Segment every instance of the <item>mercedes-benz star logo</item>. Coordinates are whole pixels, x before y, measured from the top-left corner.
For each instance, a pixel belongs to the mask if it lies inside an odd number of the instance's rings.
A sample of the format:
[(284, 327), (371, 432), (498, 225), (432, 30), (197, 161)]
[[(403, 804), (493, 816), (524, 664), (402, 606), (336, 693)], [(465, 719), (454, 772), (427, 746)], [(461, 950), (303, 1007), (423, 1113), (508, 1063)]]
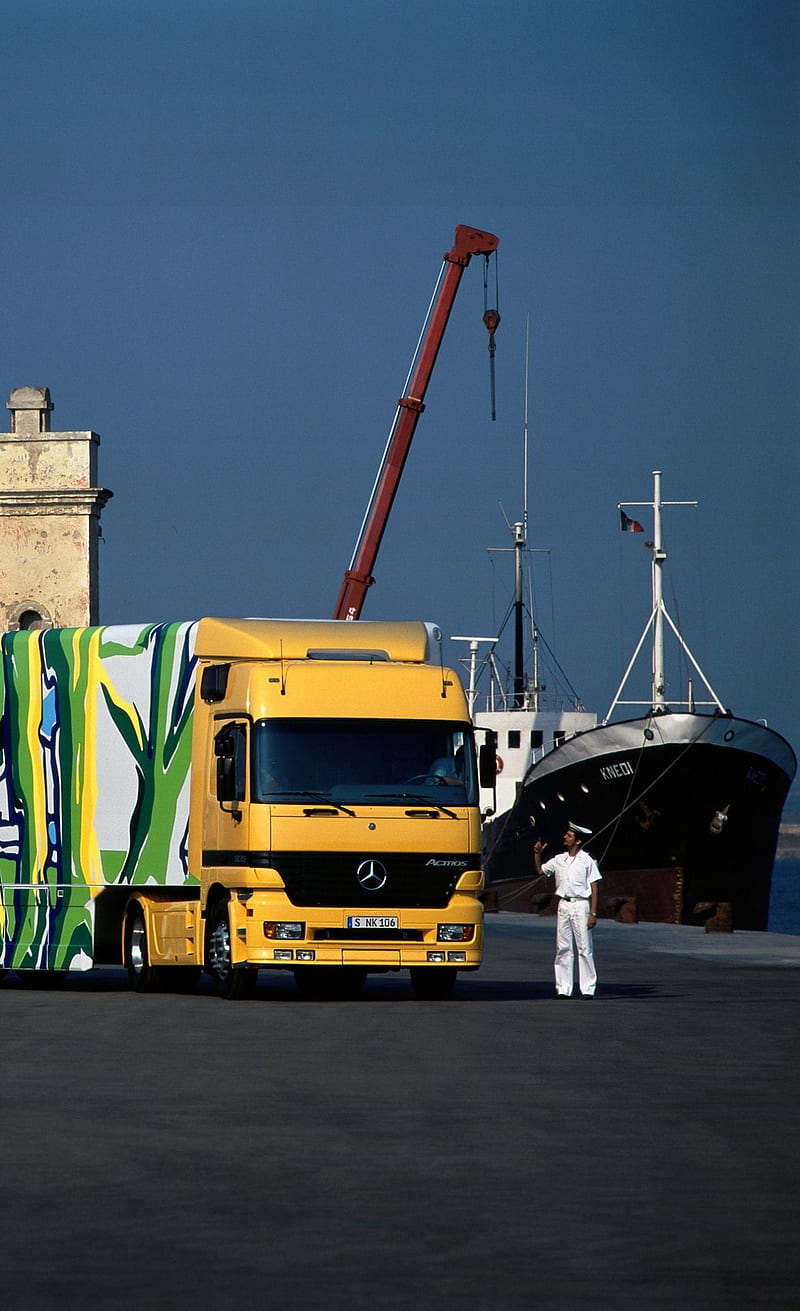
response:
[(386, 868), (380, 861), (373, 859), (363, 860), (356, 870), (356, 878), (361, 887), (367, 891), (377, 891), (385, 885), (388, 876)]

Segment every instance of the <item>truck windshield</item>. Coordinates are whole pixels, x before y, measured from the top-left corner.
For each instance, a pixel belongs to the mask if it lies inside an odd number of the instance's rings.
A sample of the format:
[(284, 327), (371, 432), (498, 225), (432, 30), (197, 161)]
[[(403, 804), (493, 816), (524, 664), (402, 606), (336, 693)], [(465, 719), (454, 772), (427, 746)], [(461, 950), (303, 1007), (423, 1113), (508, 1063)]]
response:
[(442, 806), (478, 804), (473, 736), (471, 729), (460, 723), (403, 720), (276, 719), (257, 721), (254, 734), (254, 801), (298, 801), (312, 797), (337, 803), (395, 804), (401, 806), (430, 803)]

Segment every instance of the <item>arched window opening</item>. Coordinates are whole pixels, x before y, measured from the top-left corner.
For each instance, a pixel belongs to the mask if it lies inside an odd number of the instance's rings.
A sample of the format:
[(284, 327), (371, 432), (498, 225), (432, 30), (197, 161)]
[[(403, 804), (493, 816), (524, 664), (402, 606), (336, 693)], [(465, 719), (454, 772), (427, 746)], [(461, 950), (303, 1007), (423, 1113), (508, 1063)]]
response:
[(18, 627), (22, 631), (40, 630), (49, 626), (42, 614), (34, 609), (26, 609), (20, 614)]

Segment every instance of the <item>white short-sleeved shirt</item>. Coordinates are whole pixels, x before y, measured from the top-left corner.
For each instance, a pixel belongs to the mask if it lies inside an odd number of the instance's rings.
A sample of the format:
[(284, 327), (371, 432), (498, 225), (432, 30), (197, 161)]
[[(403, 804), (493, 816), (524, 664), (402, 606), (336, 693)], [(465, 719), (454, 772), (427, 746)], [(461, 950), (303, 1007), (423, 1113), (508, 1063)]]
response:
[(591, 884), (603, 878), (594, 859), (581, 849), (572, 858), (566, 851), (545, 862), (542, 867), (543, 873), (555, 876), (555, 890), (557, 896), (589, 898), (591, 894)]

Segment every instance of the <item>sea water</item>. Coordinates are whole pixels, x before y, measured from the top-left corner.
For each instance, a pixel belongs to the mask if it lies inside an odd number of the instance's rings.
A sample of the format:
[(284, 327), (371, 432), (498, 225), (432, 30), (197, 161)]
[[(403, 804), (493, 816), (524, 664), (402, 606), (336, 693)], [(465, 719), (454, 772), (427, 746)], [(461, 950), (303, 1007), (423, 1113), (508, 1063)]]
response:
[(800, 859), (780, 859), (775, 862), (772, 878), (768, 925), (768, 931), (787, 934), (800, 934)]

